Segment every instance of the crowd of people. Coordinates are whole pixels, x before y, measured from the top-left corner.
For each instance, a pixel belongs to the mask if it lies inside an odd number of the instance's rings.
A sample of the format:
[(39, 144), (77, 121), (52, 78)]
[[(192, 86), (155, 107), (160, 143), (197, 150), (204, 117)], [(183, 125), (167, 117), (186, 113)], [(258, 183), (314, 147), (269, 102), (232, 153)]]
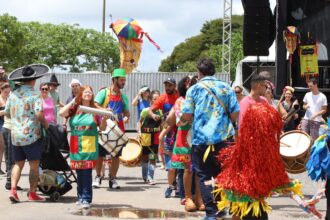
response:
[[(240, 128), (246, 113), (254, 106), (259, 104), (268, 105), (275, 109), (283, 123), (283, 133), (296, 129), (303, 129), (314, 141), (319, 135), (320, 126), (324, 121), (322, 117), (327, 111), (327, 97), (318, 90), (317, 79), (310, 79), (307, 84), (310, 90), (300, 104), (295, 97), (293, 87), (286, 86), (280, 99), (274, 99), (275, 85), (261, 73), (252, 77), (250, 93), (245, 94), (245, 89), (240, 85), (233, 87), (215, 77), (215, 67), (211, 59), (203, 58), (197, 62), (197, 76), (185, 76), (177, 83), (175, 79), (169, 78), (163, 82), (164, 92), (160, 94), (158, 88), (151, 89), (148, 85), (143, 85), (130, 103), (127, 96), (120, 91), (125, 87), (127, 77), (124, 69), (115, 69), (112, 75), (112, 84), (95, 93), (92, 87), (80, 83), (78, 79), (72, 79), (69, 85), (73, 92), (64, 104), (57, 90), (60, 85), (54, 73), (49, 82), (40, 84), (39, 91), (34, 88), (37, 79), (47, 74), (50, 69), (44, 65), (30, 65), (14, 70), (6, 79), (4, 67), (0, 67), (0, 126), (2, 135), (0, 139), (0, 166), (4, 152), (6, 163), (6, 173), (0, 169), (0, 173), (8, 175), (5, 187), (10, 192), (9, 197), (12, 202), (21, 202), (16, 192), (21, 189), (18, 185), (26, 159), (30, 167), (29, 180), (30, 186), (28, 197), (29, 201), (44, 201), (45, 199), (37, 193), (40, 160), (43, 152), (41, 138), (51, 124), (57, 124), (58, 115), (64, 118), (64, 127), (71, 131), (69, 143), (70, 167), (77, 173), (77, 203), (84, 208), (90, 208), (93, 200), (93, 189), (100, 187), (105, 177), (104, 168), (109, 152), (98, 141), (99, 131), (105, 130), (109, 116), (101, 116), (80, 111), (79, 106), (83, 106), (110, 111), (117, 117), (117, 125), (125, 134), (125, 124), (130, 120), (136, 120), (139, 140), (142, 147), (141, 168), (141, 177), (146, 184), (154, 185), (158, 183), (155, 177), (156, 163), (160, 159), (161, 168), (167, 171), (168, 186), (164, 194), (164, 198), (170, 198), (174, 192), (187, 211), (205, 211), (207, 219), (216, 219), (225, 215), (225, 211), (219, 210), (213, 193), (214, 187), (209, 183), (221, 173), (222, 169), (218, 159), (219, 152), (230, 147), (240, 134)], [(120, 186), (117, 180), (117, 175), (120, 165), (121, 151), (116, 156), (112, 156), (109, 171), (109, 188), (119, 190)], [(137, 119), (130, 119), (130, 106), (136, 107), (138, 114)], [(299, 115), (300, 106), (306, 111), (301, 121)], [(267, 214), (263, 214), (259, 219), (267, 219)], [(239, 215), (232, 218), (240, 219)], [(242, 219), (249, 219), (248, 215)]]

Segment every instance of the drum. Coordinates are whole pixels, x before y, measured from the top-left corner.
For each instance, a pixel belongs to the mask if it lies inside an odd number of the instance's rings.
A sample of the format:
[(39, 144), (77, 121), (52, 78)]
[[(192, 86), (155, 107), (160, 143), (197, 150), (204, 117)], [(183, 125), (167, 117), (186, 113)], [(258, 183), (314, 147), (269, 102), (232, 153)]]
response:
[(105, 131), (100, 131), (99, 134), (99, 144), (101, 144), (111, 155), (113, 157), (117, 156), (121, 149), (125, 146), (129, 139), (117, 125), (115, 122), (108, 118), (107, 123), (107, 127)]
[(280, 140), (280, 154), (285, 166), (286, 171), (290, 173), (296, 174), (301, 173), (305, 171), (305, 166), (308, 160), (309, 154), (310, 149), (312, 145), (312, 140), (308, 134), (302, 131), (298, 130), (294, 130), (285, 133), (281, 135)]
[(130, 167), (134, 167), (139, 165), (140, 164), (140, 160), (142, 156), (142, 147), (140, 143), (137, 139), (129, 139), (128, 143), (126, 145), (123, 149), (122, 151), (122, 155), (119, 158), (121, 162), (124, 166)]

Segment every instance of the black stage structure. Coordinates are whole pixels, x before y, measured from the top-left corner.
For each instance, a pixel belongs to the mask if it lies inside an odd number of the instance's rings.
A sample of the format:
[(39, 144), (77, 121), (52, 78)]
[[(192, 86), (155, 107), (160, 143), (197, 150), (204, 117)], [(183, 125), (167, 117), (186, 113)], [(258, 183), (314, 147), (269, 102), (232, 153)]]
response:
[[(276, 90), (276, 94), (280, 95), (284, 87), (289, 84), (289, 67), (290, 63), (287, 57), (287, 53), (284, 41), (283, 40), (283, 32), (287, 26), (293, 26), (297, 27), (300, 33), (302, 42), (315, 41), (323, 45), (323, 54), (330, 55), (330, 0), (277, 0), (277, 5), (275, 10), (276, 24), (276, 74), (275, 78)], [(297, 97), (301, 100), (303, 96), (307, 91), (305, 78), (300, 77), (300, 66), (298, 52), (297, 49), (293, 55), (292, 70), (292, 86), (295, 87)], [(330, 64), (328, 55), (323, 57), (318, 63), (319, 65), (319, 86), (321, 91), (328, 97), (330, 97)], [(311, 38), (307, 38), (308, 34), (309, 31)]]

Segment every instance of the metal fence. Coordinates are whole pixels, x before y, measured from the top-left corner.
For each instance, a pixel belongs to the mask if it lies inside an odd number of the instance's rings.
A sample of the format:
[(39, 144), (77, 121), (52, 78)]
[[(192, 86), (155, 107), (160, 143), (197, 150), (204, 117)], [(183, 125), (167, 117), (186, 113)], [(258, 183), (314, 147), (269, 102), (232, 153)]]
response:
[[(126, 85), (122, 92), (128, 96), (129, 102), (131, 102), (136, 95), (140, 89), (141, 85), (147, 85), (151, 89), (157, 89), (162, 93), (164, 90), (163, 81), (169, 77), (175, 78), (178, 81), (185, 76), (189, 75), (193, 75), (196, 73), (171, 73), (158, 72), (154, 73), (136, 73), (130, 74), (127, 78)], [(70, 73), (66, 74), (55, 74), (61, 86), (59, 86), (58, 90), (60, 97), (60, 99), (64, 104), (66, 100), (71, 94), (71, 88), (68, 86), (72, 79), (77, 79), (84, 85), (90, 85), (94, 89), (94, 93), (97, 93), (99, 89), (110, 86), (111, 82), (111, 75), (104, 73), (91, 73), (87, 74), (81, 73)], [(125, 126), (127, 131), (136, 131), (137, 113), (137, 107), (130, 106), (131, 119), (129, 123)], [(216, 74), (215, 77), (226, 82), (230, 81), (230, 74)], [(43, 82), (48, 82), (50, 79), (50, 74), (38, 80), (35, 88), (39, 88), (39, 84)], [(62, 119), (58, 118), (58, 121), (62, 121)]]

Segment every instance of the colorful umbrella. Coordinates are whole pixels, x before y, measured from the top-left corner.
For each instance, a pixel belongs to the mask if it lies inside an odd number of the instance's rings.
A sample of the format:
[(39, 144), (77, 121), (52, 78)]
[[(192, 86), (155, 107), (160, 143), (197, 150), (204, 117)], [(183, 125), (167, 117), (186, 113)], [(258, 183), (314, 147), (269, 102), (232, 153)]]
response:
[(122, 37), (126, 39), (139, 38), (140, 35), (142, 31), (142, 29), (139, 25), (137, 21), (131, 18), (122, 18), (124, 19), (119, 19), (111, 25), (111, 26), (115, 33), (118, 37)]

